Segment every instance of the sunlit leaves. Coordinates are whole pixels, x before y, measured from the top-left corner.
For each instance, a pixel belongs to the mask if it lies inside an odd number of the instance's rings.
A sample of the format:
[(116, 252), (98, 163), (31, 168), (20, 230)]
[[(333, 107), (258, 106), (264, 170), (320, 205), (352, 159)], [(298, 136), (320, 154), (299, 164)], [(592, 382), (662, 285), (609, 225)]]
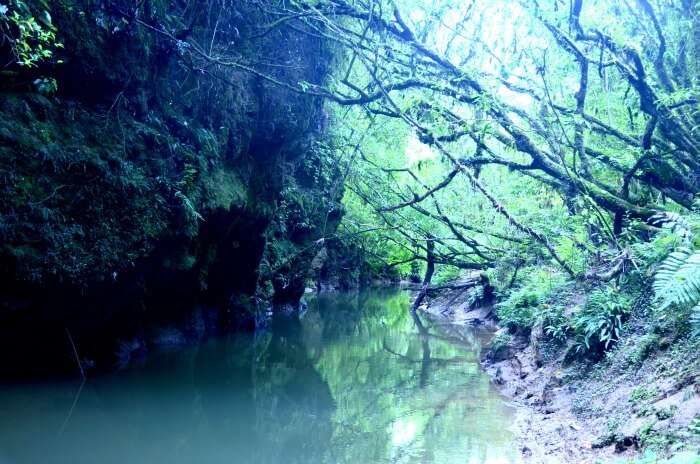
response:
[(55, 50), (64, 47), (56, 38), (56, 29), (52, 22), (49, 12), (45, 10), (38, 12), (38, 17), (34, 16), (28, 5), (22, 0), (14, 0), (8, 5), (0, 4), (0, 34), (2, 38), (1, 42), (8, 41), (10, 45), (16, 64), (29, 68), (38, 66), (42, 62), (47, 61), (53, 58)]

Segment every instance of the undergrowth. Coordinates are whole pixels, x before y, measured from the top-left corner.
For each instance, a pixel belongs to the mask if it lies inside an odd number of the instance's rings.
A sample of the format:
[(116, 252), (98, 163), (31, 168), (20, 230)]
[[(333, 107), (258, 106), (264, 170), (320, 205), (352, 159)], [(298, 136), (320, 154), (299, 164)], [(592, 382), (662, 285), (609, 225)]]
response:
[(537, 325), (541, 325), (547, 337), (561, 343), (572, 338), (579, 353), (604, 351), (610, 348), (620, 337), (623, 324), (629, 313), (633, 297), (617, 285), (607, 284), (589, 290), (581, 305), (572, 300), (581, 289), (563, 275), (546, 269), (534, 268), (524, 272), (518, 286), (500, 293), (503, 299), (496, 306), (496, 312), (502, 324), (512, 332), (527, 332)]
[[(682, 216), (675, 213), (662, 213), (652, 220), (660, 229), (649, 241), (642, 242), (632, 237), (621, 236), (620, 245), (629, 256), (622, 272), (609, 281), (583, 280), (573, 282), (563, 273), (539, 265), (523, 268), (518, 279), (507, 288), (500, 288), (497, 292), (500, 301), (496, 306), (496, 312), (502, 324), (512, 332), (528, 333), (535, 326), (542, 325), (546, 337), (559, 342), (572, 341), (577, 354), (595, 353), (600, 354), (610, 350), (621, 337), (625, 324), (637, 302), (650, 308), (643, 317), (658, 326), (679, 336), (689, 332), (696, 337), (700, 332), (700, 220), (697, 213)], [(658, 347), (661, 336), (657, 333), (646, 333), (630, 360), (635, 364), (639, 364)], [(645, 295), (651, 285), (655, 297), (651, 301)]]
[(497, 315), (502, 324), (512, 331), (528, 330), (537, 323), (547, 320), (559, 318), (560, 309), (552, 305), (551, 300), (552, 295), (566, 285), (567, 281), (564, 275), (549, 268), (531, 267), (523, 270), (522, 277), (518, 286), (508, 289), (497, 289), (497, 295), (502, 301), (496, 305)]

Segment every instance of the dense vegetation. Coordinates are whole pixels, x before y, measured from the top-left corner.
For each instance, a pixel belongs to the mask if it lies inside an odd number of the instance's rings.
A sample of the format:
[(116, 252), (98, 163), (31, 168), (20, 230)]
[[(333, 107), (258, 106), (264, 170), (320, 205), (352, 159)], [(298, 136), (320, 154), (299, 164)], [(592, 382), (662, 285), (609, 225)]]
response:
[[(274, 12), (286, 21), (296, 21), (334, 43), (344, 58), (326, 86), (296, 82), (302, 91), (327, 98), (334, 104), (336, 119), (335, 134), (351, 153), (345, 200), (348, 211), (341, 229), (377, 269), (396, 268), (402, 276), (417, 272), (415, 262), (438, 265), (437, 279), (453, 278), (461, 271), (484, 271), (505, 298), (499, 311), (507, 324), (530, 327), (543, 318), (553, 334), (575, 333), (586, 350), (611, 347), (633, 299), (638, 298), (654, 273), (658, 315), (673, 315), (686, 322), (698, 319), (696, 306), (700, 300), (697, 194), (700, 183), (698, 159), (700, 120), (698, 93), (700, 13), (696, 2), (619, 2), (578, 0), (571, 2), (350, 2), (340, 1), (294, 2)], [(572, 320), (538, 309), (552, 291), (573, 280), (597, 287), (585, 309)]]
[[(423, 280), (423, 288), (480, 273), (495, 289), (497, 315), (510, 333), (499, 334), (494, 344), (508, 345), (512, 337), (524, 334), (566, 347), (566, 359), (610, 360), (607, 369), (622, 358), (628, 369), (637, 369), (653, 354), (674, 347), (673, 369), (678, 390), (697, 381), (697, 364), (693, 362), (700, 325), (700, 223), (698, 193), (700, 186), (700, 81), (700, 3), (692, 1), (527, 1), (455, 2), (319, 0), (284, 3), (274, 14), (332, 42), (340, 59), (336, 70), (323, 86), (301, 81), (278, 83), (329, 100), (335, 116), (332, 135), (350, 156), (340, 161), (347, 175), (344, 201), (347, 211), (336, 236), (347, 249), (359, 249), (371, 274)], [(651, 421), (641, 433), (641, 445), (665, 450), (696, 439), (691, 431), (660, 433)], [(611, 418), (611, 436), (621, 433)]]
[[(622, 344), (625, 332), (639, 339), (631, 364), (642, 363), (653, 351), (671, 345), (696, 346), (700, 329), (700, 3), (696, 0), (468, 0), (242, 0), (115, 2), (0, 0), (0, 192), (0, 276), (4, 283), (2, 315), (13, 321), (35, 302), (35, 289), (53, 289), (65, 298), (127, 295), (103, 312), (112, 315), (120, 305), (138, 308), (115, 322), (108, 317), (98, 323), (111, 327), (139, 319), (139, 329), (126, 332), (141, 344), (143, 326), (193, 316), (187, 309), (203, 302), (252, 325), (274, 304), (298, 303), (307, 285), (354, 286), (374, 280), (410, 279), (422, 283), (421, 295), (457, 279), (475, 284), (480, 298), (495, 293), (497, 317), (506, 329), (493, 343), (507, 346), (512, 335), (541, 334), (546, 341), (566, 347), (568, 360), (600, 361)], [(167, 309), (146, 312), (165, 297)]]
[[(70, 332), (87, 357), (110, 366), (115, 356), (126, 359), (156, 341), (152, 331), (175, 326), (180, 334), (168, 340), (196, 339), (206, 332), (258, 324), (272, 305), (298, 304), (319, 238), (333, 232), (340, 218), (342, 191), (333, 141), (324, 138), (328, 118), (321, 99), (278, 87), (243, 69), (209, 63), (207, 54), (227, 52), (245, 60), (256, 60), (280, 80), (324, 82), (332, 61), (331, 47), (322, 40), (290, 29), (264, 31), (269, 19), (262, 2), (213, 1), (195, 7), (191, 2), (99, 2), (72, 0), (54, 2), (14, 0), (0, 3), (0, 236), (0, 338), (8, 370), (73, 369), (66, 331)], [(207, 43), (205, 56), (200, 56), (197, 43)], [(31, 361), (9, 355), (13, 352), (25, 354)], [(295, 66), (275, 65), (293, 59)]]

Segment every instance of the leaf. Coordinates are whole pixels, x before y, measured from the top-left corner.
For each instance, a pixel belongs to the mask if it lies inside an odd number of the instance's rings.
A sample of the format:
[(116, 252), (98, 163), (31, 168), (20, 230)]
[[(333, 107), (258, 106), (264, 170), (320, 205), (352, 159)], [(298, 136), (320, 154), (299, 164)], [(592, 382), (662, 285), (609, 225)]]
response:
[(691, 310), (691, 314), (689, 320), (693, 330), (693, 335), (696, 336), (700, 335), (700, 303)]
[(659, 309), (663, 310), (674, 304), (684, 307), (696, 306), (700, 300), (700, 252), (694, 252), (687, 248), (683, 248), (670, 254), (661, 265), (656, 273), (653, 288), (660, 305)]
[(185, 208), (195, 219), (199, 220), (204, 221), (203, 217), (195, 208), (190, 199), (179, 191), (175, 192), (175, 196), (181, 200)]

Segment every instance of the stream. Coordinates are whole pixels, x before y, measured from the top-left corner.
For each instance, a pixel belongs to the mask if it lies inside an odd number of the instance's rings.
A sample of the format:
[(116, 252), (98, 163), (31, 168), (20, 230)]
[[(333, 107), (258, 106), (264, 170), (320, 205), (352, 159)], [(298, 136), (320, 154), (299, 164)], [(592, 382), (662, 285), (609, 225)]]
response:
[(82, 383), (74, 381), (0, 386), (0, 464), (42, 463), (99, 464), (250, 463), (254, 464), (367, 463), (436, 463), (493, 464), (521, 462), (508, 428), (513, 414), (478, 365), (480, 350), (489, 333), (468, 327), (443, 326), (422, 316), (418, 326), (411, 316), (407, 291), (378, 291), (330, 294), (310, 298), (307, 310), (298, 317), (283, 314), (274, 318), (269, 329), (253, 334), (235, 334), (189, 347), (155, 352), (142, 364)]

